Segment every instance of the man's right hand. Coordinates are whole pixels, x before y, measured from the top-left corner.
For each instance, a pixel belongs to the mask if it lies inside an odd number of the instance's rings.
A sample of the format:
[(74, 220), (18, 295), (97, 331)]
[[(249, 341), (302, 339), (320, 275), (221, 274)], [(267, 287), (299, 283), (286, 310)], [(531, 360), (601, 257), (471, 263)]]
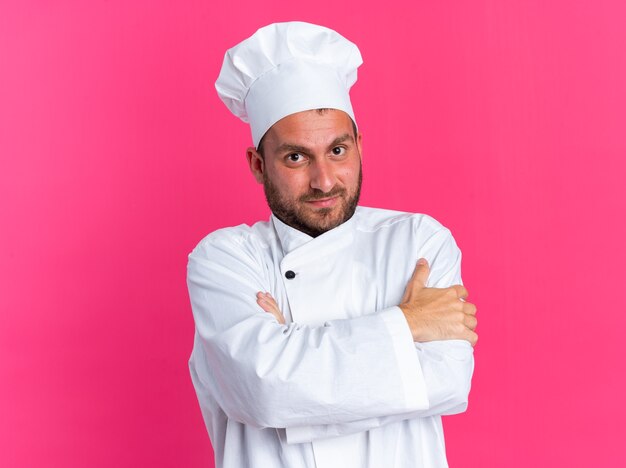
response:
[(415, 342), (455, 339), (461, 339), (469, 341), (472, 346), (476, 344), (478, 337), (474, 331), (477, 325), (476, 312), (476, 306), (466, 301), (468, 291), (461, 285), (456, 285), (446, 288), (427, 288), (426, 284), (430, 271), (428, 263), (425, 259), (419, 259), (413, 274), (407, 285), (400, 307), (403, 312), (408, 323)]

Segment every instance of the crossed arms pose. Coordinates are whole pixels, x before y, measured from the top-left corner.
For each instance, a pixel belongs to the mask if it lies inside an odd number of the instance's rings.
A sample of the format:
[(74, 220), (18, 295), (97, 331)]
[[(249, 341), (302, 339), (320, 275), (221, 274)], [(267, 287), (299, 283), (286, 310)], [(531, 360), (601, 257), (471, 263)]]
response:
[[(399, 420), (455, 413), (465, 410), (473, 368), (472, 347), (476, 342), (476, 307), (465, 300), (468, 292), (460, 283), (460, 253), (448, 231), (437, 224), (424, 235), (436, 255), (430, 255), (434, 271), (423, 258), (418, 261), (404, 286), (397, 277), (405, 274), (397, 270), (400, 256), (390, 251), (387, 277), (375, 296), (369, 297), (378, 279), (363, 278), (363, 285), (347, 286), (344, 279), (359, 276), (359, 262), (339, 254), (321, 258), (315, 246), (324, 240), (324, 235), (311, 243), (312, 256), (302, 263), (307, 266), (293, 281), (302, 280), (301, 289), (288, 290), (292, 282), (284, 280), (284, 265), (295, 253), (304, 258), (308, 244), (283, 258), (276, 247), (267, 247), (266, 232), (262, 230), (263, 244), (256, 245), (256, 227), (243, 226), (213, 233), (190, 255), (189, 286), (197, 333), (191, 361), (192, 375), (202, 405), (211, 412), (255, 428), (284, 428), (287, 443), (299, 443), (325, 437), (364, 431)], [(373, 216), (363, 208), (355, 214), (356, 222)], [(279, 255), (274, 259), (265, 259), (261, 255)], [(355, 290), (367, 297), (355, 299)], [(366, 313), (356, 308), (377, 308)], [(330, 238), (326, 243), (336, 245), (338, 240)], [(337, 307), (354, 309), (345, 313)], [(316, 319), (325, 314), (333, 319)]]
[[(415, 342), (422, 342), (457, 339), (466, 340), (474, 347), (478, 339), (475, 329), (477, 325), (476, 312), (476, 306), (466, 301), (468, 290), (463, 285), (454, 285), (447, 288), (426, 288), (429, 271), (427, 259), (419, 259), (412, 276), (407, 285), (400, 307), (408, 323)], [(270, 293), (259, 291), (257, 295), (257, 302), (264, 311), (273, 315), (279, 323), (285, 324), (285, 319), (276, 302)]]

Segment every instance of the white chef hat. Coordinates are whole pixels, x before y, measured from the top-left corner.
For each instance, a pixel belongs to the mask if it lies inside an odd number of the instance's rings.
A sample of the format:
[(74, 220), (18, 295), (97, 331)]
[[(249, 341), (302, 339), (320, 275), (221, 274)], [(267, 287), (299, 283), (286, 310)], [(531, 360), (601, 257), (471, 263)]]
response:
[(320, 108), (330, 108), (345, 111), (356, 123), (348, 92), (357, 79), (357, 69), (363, 62), (357, 46), (331, 29), (303, 22), (273, 23), (260, 29), (250, 37), (226, 52), (221, 71), (215, 85), (220, 97), (233, 114), (250, 123), (254, 145), (258, 146), (262, 137), (271, 126), (284, 117), (297, 112)]

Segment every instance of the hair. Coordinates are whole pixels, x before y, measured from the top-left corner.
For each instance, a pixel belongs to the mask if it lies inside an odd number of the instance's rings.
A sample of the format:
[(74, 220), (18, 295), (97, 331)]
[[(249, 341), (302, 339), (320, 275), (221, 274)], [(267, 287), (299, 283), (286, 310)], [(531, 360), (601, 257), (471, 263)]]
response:
[[(258, 152), (262, 159), (264, 159), (263, 146), (264, 139), (267, 132), (262, 136), (259, 142), (256, 148), (257, 153)], [(333, 109), (327, 108), (317, 108), (319, 109), (314, 109), (320, 116)], [(353, 119), (350, 118), (352, 125), (355, 142), (357, 138), (357, 133), (358, 133), (356, 125)]]

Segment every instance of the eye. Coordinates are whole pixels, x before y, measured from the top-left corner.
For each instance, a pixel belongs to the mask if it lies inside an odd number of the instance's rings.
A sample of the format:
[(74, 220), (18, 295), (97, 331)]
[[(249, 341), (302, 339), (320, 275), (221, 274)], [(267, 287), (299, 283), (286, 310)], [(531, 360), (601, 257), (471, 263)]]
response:
[(332, 150), (333, 155), (338, 156), (339, 156), (343, 155), (346, 151), (347, 150), (343, 147), (339, 146), (335, 147)]
[(291, 153), (286, 157), (287, 161), (293, 163), (297, 163), (303, 161), (304, 157), (302, 154), (298, 153)]

